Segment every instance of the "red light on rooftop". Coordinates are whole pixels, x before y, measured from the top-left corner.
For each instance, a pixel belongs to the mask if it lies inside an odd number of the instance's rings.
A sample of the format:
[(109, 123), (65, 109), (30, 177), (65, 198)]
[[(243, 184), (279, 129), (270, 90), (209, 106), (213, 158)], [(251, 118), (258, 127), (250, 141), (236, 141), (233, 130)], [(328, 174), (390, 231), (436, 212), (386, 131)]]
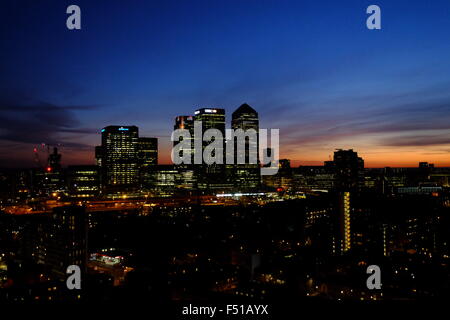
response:
[(47, 172), (51, 172), (52, 171), (51, 167), (47, 167)]

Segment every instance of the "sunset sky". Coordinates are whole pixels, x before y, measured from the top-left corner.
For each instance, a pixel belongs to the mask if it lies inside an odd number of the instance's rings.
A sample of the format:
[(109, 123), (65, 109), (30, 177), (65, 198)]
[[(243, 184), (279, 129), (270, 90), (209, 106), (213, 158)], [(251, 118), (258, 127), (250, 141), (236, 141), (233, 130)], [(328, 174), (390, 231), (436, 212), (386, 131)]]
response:
[[(17, 0), (0, 2), (0, 167), (33, 167), (33, 148), (43, 143), (61, 144), (64, 165), (94, 163), (94, 145), (100, 144), (100, 128), (109, 125), (138, 125), (141, 136), (157, 136), (160, 142), (160, 163), (170, 162), (170, 136), (175, 116), (193, 114), (195, 109), (205, 107), (225, 107), (229, 127), (232, 112), (245, 101), (260, 113), (261, 128), (280, 128), (281, 157), (290, 159), (294, 165), (319, 164), (328, 159), (336, 148), (353, 148), (364, 158), (367, 167), (400, 166), (417, 166), (418, 161), (427, 161), (439, 166), (450, 166), (450, 1), (362, 0), (328, 1), (241, 0), (173, 1), (52, 0), (32, 1)], [(80, 5), (82, 14), (82, 30), (71, 31), (66, 28), (66, 7), (72, 4)], [(373, 3), (381, 6), (382, 30), (366, 29), (366, 8)]]

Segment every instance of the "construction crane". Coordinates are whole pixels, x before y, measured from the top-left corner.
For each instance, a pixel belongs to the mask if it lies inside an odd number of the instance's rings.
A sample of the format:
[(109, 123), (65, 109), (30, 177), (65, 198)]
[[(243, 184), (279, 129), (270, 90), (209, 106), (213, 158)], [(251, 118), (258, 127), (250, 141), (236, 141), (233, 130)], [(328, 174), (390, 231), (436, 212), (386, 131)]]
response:
[[(46, 172), (50, 172), (53, 170), (52, 169), (49, 162), (50, 154), (50, 148), (52, 147), (56, 149), (56, 148), (61, 146), (61, 144), (54, 145), (43, 143), (41, 143), (40, 148), (37, 146), (33, 148), (34, 161), (38, 167), (38, 168), (48, 171)], [(40, 152), (45, 152), (47, 158), (45, 163), (43, 163), (42, 159), (41, 161)]]

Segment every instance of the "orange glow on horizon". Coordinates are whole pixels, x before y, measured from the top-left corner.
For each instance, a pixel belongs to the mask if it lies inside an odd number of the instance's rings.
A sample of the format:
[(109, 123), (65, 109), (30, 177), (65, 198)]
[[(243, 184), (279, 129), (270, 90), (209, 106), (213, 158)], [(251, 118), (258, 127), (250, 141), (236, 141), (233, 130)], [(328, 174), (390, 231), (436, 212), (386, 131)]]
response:
[[(399, 167), (418, 167), (419, 162), (425, 162), (432, 163), (437, 167), (450, 167), (450, 147), (446, 146), (428, 146), (419, 148), (407, 147), (390, 148), (374, 147), (369, 147), (360, 143), (353, 145), (342, 145), (336, 144), (336, 147), (328, 146), (292, 146), (288, 149), (281, 148), (280, 153), (280, 159), (290, 159), (292, 168), (301, 165), (323, 165), (324, 161), (332, 160), (334, 152), (336, 148), (351, 149), (359, 153), (357, 154), (364, 159), (366, 168)], [(86, 165), (95, 164), (94, 147), (91, 149), (77, 150), (65, 148), (61, 149), (62, 157), (62, 165), (65, 167), (69, 165)], [(10, 164), (20, 167), (35, 167), (36, 164), (30, 154), (34, 148), (22, 147), (18, 147), (14, 153), (15, 158), (11, 159), (3, 158), (1, 163), (7, 166)], [(171, 164), (171, 141), (161, 141), (159, 148), (158, 164)]]

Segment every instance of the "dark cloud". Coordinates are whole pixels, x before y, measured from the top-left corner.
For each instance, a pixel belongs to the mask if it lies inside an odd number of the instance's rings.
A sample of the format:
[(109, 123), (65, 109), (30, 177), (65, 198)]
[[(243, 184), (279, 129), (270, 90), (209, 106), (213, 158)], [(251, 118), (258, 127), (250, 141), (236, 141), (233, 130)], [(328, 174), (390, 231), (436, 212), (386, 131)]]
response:
[(41, 143), (54, 144), (62, 144), (68, 147), (75, 148), (84, 148), (88, 145), (66, 141), (68, 134), (89, 134), (96, 131), (88, 128), (80, 128), (80, 122), (75, 115), (75, 111), (89, 111), (97, 108), (97, 106), (86, 106), (82, 105), (66, 106), (60, 106), (49, 103), (42, 102), (26, 105), (18, 104), (14, 104), (9, 101), (0, 102), (0, 140), (21, 143), (26, 143), (37, 144)]
[(399, 137), (394, 137), (387, 140), (384, 143), (385, 146), (402, 147), (417, 147), (426, 146), (443, 145), (450, 144), (450, 135), (436, 135), (434, 136), (421, 136)]

